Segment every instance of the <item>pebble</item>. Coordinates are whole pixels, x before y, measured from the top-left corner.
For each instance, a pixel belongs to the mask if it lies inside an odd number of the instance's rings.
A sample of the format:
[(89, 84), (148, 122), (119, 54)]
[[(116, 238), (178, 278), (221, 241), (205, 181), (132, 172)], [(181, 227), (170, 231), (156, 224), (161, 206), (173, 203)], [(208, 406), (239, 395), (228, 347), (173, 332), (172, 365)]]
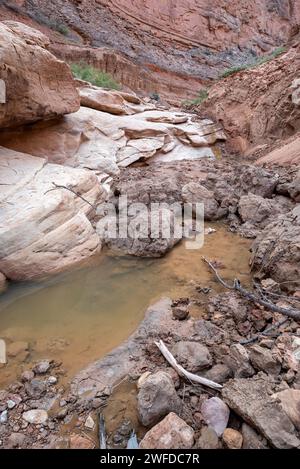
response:
[(33, 371), (37, 374), (46, 374), (50, 368), (50, 362), (48, 360), (44, 360), (40, 362), (33, 368)]
[(35, 376), (33, 371), (27, 370), (28, 371), (24, 371), (21, 376), (21, 381), (23, 382), (27, 382), (31, 381), (34, 377)]
[(0, 414), (0, 423), (3, 424), (7, 422), (8, 420), (8, 412), (9, 411), (5, 410)]
[(10, 408), (10, 410), (14, 408), (16, 406), (16, 402), (10, 399), (7, 401), (7, 406), (9, 410)]
[(57, 382), (58, 381), (56, 377), (54, 376), (50, 376), (47, 381), (49, 385), (55, 385)]
[(89, 415), (86, 420), (85, 423), (85, 427), (90, 430), (93, 430), (95, 426), (95, 423), (92, 417)]
[(241, 449), (243, 442), (243, 438), (242, 434), (238, 432), (238, 431), (231, 428), (226, 428), (224, 432), (222, 437), (223, 441), (227, 448), (232, 449)]
[(41, 424), (45, 424), (48, 419), (48, 414), (45, 410), (39, 409), (34, 409), (23, 413), (22, 417), (26, 422), (31, 423), (36, 425)]

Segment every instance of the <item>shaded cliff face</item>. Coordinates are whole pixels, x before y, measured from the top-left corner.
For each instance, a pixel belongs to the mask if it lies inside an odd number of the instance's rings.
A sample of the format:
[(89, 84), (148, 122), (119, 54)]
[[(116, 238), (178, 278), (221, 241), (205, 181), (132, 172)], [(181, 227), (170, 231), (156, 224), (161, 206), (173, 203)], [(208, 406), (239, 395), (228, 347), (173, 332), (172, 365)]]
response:
[[(17, 4), (20, 9), (39, 23), (50, 23), (63, 25), (68, 28), (68, 34), (58, 42), (68, 42), (68, 37), (78, 46), (84, 45), (82, 52), (82, 59), (105, 68), (105, 61), (95, 58), (94, 48), (110, 48), (116, 56), (107, 61), (106, 70), (112, 73), (126, 85), (147, 92), (156, 91), (164, 95), (171, 94), (181, 97), (191, 97), (197, 93), (203, 84), (219, 76), (220, 72), (226, 68), (244, 63), (254, 61), (256, 57), (286, 43), (298, 31), (300, 23), (300, 6), (298, 0), (255, 0), (250, 3), (246, 0), (165, 0), (161, 2), (157, 0), (57, 0), (50, 2), (46, 0), (13, 0), (4, 2), (9, 5)], [(63, 58), (70, 59), (70, 50), (60, 44), (54, 51)], [(132, 63), (129, 74), (124, 72), (124, 58)], [(132, 71), (137, 64), (139, 68), (132, 75)], [(134, 76), (135, 80), (128, 81), (129, 75)], [(186, 83), (186, 76), (192, 79)], [(81, 55), (77, 49), (76, 56)], [(177, 87), (176, 92), (171, 89)], [(87, 51), (90, 46), (93, 50)]]

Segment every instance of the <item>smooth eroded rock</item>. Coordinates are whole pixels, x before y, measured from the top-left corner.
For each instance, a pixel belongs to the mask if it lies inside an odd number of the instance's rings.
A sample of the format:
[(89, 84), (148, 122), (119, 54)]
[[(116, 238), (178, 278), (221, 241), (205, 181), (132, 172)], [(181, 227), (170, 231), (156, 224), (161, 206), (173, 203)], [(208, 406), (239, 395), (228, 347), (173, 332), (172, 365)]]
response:
[(70, 69), (66, 63), (59, 60), (46, 49), (49, 41), (46, 36), (22, 23), (13, 21), (0, 22), (0, 41), (1, 45), (0, 56), (0, 62), (6, 65), (0, 69), (0, 78), (5, 85), (5, 95), (2, 91), (2, 103), (0, 107), (0, 128), (14, 127), (36, 121), (40, 119), (48, 119), (77, 111), (80, 104), (79, 97)]

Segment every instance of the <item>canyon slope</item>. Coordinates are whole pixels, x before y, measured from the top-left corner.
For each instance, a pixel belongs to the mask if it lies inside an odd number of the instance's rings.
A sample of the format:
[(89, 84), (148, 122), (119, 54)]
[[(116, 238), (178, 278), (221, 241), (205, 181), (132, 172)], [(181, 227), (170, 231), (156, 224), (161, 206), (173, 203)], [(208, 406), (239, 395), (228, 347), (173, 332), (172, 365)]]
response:
[(295, 0), (256, 0), (252, 2), (232, 0), (190, 0), (183, 2), (176, 0), (168, 0), (164, 2), (145, 0), (128, 1), (124, 0), (57, 0), (50, 2), (43, 0), (6, 0), (0, 10), (0, 19), (17, 19), (49, 33), (52, 40), (52, 50), (60, 57), (68, 61), (83, 60), (113, 74), (122, 84), (135, 90), (150, 93), (156, 93), (174, 100), (191, 98), (198, 93), (202, 86), (217, 78), (224, 69), (246, 63), (255, 62), (257, 57), (287, 43), (299, 31), (300, 11)]

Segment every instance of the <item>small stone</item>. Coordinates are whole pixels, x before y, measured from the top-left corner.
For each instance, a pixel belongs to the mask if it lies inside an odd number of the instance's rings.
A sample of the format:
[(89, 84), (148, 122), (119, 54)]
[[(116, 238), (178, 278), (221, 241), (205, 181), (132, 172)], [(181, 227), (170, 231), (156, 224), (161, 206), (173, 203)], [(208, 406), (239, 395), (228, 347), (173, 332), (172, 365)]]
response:
[(55, 385), (57, 382), (58, 381), (56, 377), (55, 376), (51, 376), (47, 379), (47, 383), (50, 385)]
[(40, 362), (33, 368), (33, 371), (37, 374), (46, 374), (50, 368), (50, 362), (48, 360), (44, 360)]
[(183, 420), (171, 411), (163, 420), (148, 431), (139, 445), (141, 449), (191, 449), (194, 443), (194, 430)]
[(33, 398), (38, 398), (42, 396), (45, 392), (46, 391), (46, 387), (45, 383), (42, 380), (35, 378), (30, 381), (31, 382), (26, 382), (25, 385), (25, 389), (28, 395)]
[(73, 449), (94, 449), (95, 446), (93, 442), (87, 438), (84, 437), (76, 434), (72, 434), (70, 437), (70, 448)]
[(65, 407), (60, 410), (59, 411), (56, 416), (57, 419), (62, 420), (67, 416), (68, 412), (68, 408), (66, 407)]
[(228, 365), (232, 370), (234, 372), (234, 376), (239, 378), (242, 377), (247, 378), (252, 376), (255, 374), (255, 370), (253, 368), (250, 363), (249, 355), (246, 349), (243, 345), (239, 344), (233, 344), (230, 348), (230, 352), (229, 356), (227, 360), (228, 361)]
[(230, 368), (227, 365), (223, 364), (217, 364), (205, 373), (206, 378), (215, 382), (221, 384), (225, 383), (228, 379), (232, 377), (232, 372)]
[(0, 414), (0, 423), (3, 424), (7, 423), (8, 419), (8, 412), (9, 411), (5, 410)]
[(199, 399), (198, 398), (197, 396), (192, 396), (190, 400), (191, 406), (192, 408), (196, 408), (198, 404)]
[(189, 311), (187, 307), (178, 307), (180, 306), (172, 308), (172, 312), (174, 319), (179, 320), (181, 321), (186, 319), (189, 315)]
[(45, 410), (39, 409), (34, 409), (23, 413), (22, 417), (26, 422), (37, 425), (46, 423), (48, 419), (48, 414)]
[(215, 432), (212, 428), (208, 427), (203, 427), (201, 430), (200, 436), (196, 444), (196, 448), (201, 449), (219, 449), (221, 446), (218, 435)]
[(16, 402), (10, 399), (7, 401), (7, 406), (9, 410), (10, 408), (10, 410), (14, 408), (16, 406)]
[(260, 435), (251, 427), (247, 424), (243, 423), (242, 427), (243, 445), (242, 444), (243, 449), (266, 449), (267, 445), (265, 438), (264, 438)]
[(281, 365), (272, 355), (271, 351), (256, 344), (250, 348), (250, 360), (254, 368), (265, 372), (269, 374), (275, 375), (279, 374), (281, 369)]
[(27, 370), (28, 371), (24, 371), (21, 376), (21, 381), (23, 382), (27, 382), (31, 381), (34, 377), (35, 376), (33, 371)]
[(224, 443), (227, 448), (232, 449), (241, 449), (243, 442), (243, 438), (242, 434), (238, 432), (238, 431), (231, 428), (226, 428), (224, 431), (222, 438)]
[(195, 373), (211, 366), (212, 362), (212, 357), (207, 347), (197, 342), (181, 341), (172, 346), (172, 351), (174, 356), (180, 364), (190, 372)]
[(264, 339), (260, 341), (259, 345), (262, 347), (269, 348), (267, 349), (272, 349), (272, 348), (274, 344), (274, 340), (270, 339)]
[(89, 415), (86, 420), (84, 426), (88, 429), (92, 431), (94, 429), (95, 425), (95, 423), (92, 417)]
[(219, 437), (222, 435), (228, 423), (230, 412), (229, 408), (220, 398), (216, 397), (212, 397), (204, 401), (201, 407), (201, 411), (203, 418), (208, 425), (213, 428), (213, 429)]
[(26, 437), (24, 434), (16, 432), (15, 432), (10, 435), (7, 442), (7, 446), (10, 448), (22, 448), (24, 445), (26, 438)]

